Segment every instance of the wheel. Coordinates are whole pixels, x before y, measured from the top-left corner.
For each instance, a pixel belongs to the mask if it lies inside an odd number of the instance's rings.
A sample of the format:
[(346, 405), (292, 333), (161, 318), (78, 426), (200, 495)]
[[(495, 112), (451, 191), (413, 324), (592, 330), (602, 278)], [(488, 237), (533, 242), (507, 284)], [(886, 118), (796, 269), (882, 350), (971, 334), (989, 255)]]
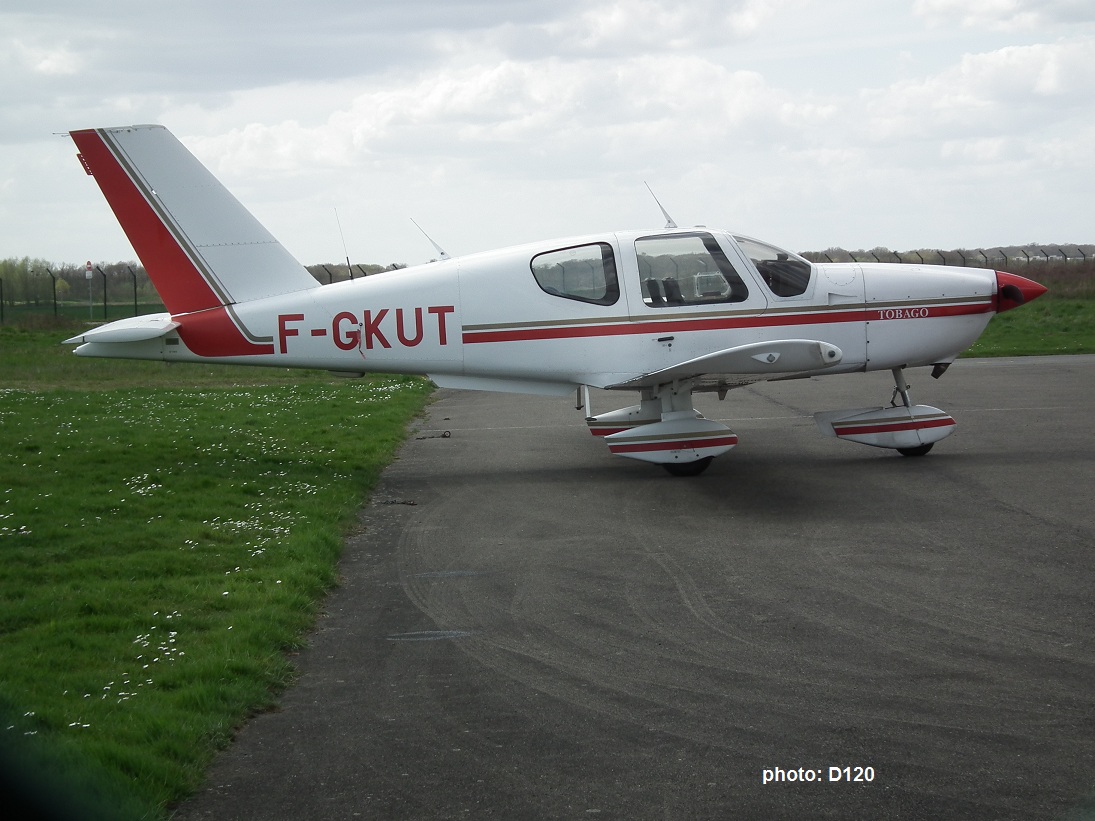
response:
[(926, 455), (933, 448), (934, 442), (913, 447), (905, 448), (898, 448), (897, 450), (901, 455), (911, 457), (917, 457)]
[(663, 463), (662, 465), (671, 475), (678, 476), (697, 476), (707, 469), (714, 457), (709, 456), (692, 462), (679, 462)]

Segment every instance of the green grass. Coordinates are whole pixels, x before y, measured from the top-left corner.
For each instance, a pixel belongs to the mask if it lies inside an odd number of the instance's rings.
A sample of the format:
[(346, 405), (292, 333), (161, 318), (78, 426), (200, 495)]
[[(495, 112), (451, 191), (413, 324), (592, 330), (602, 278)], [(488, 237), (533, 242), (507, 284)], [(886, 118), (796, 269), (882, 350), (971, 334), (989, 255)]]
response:
[(90, 807), (97, 800), (109, 808), (102, 817), (160, 817), (169, 805), (200, 785), (206, 765), (248, 715), (271, 707), (293, 674), (287, 651), (297, 646), (313, 621), (318, 600), (335, 581), (336, 562), (353, 515), (430, 393), (428, 382), (393, 376), (346, 381), (314, 373), (287, 375), (284, 371), (79, 360), (54, 343), (65, 334), (3, 330), (0, 334), (0, 703), (2, 748), (20, 747), (19, 760), (41, 760), (52, 784), (75, 784)]
[(90, 312), (87, 302), (62, 301), (58, 303), (55, 315), (52, 301), (48, 299), (34, 303), (4, 304), (3, 311), (3, 325), (27, 328), (44, 328), (60, 324), (82, 330), (91, 324), (101, 324), (139, 315), (155, 314), (166, 311), (161, 301), (140, 301), (135, 315), (133, 303), (108, 303), (106, 315), (101, 300), (93, 303)]
[(1058, 299), (1043, 297), (1032, 303), (994, 317), (983, 335), (963, 357), (1071, 354), (1095, 353), (1095, 299)]

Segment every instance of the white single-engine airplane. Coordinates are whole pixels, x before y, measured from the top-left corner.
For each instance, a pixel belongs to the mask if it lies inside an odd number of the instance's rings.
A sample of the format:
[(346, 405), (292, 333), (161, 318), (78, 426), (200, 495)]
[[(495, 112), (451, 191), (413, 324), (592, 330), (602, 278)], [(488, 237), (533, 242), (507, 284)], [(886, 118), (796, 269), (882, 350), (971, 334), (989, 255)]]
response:
[[(168, 312), (111, 322), (68, 340), (80, 356), (316, 368), (349, 375), (377, 372), (424, 374), (441, 387), (561, 395), (577, 392), (590, 429), (614, 454), (663, 465), (671, 474), (694, 475), (738, 443), (727, 426), (705, 418), (693, 408), (693, 392), (727, 390), (760, 381), (891, 369), (897, 385), (888, 405), (815, 414), (823, 434), (919, 456), (955, 429), (954, 419), (937, 408), (911, 403), (903, 369), (930, 365), (936, 377), (982, 333), (992, 316), (1036, 298), (1047, 289), (1030, 280), (1002, 271), (922, 265), (846, 263), (815, 264), (767, 243), (705, 227), (622, 231), (550, 241), (454, 258), (341, 283), (320, 285), (169, 131), (159, 125), (72, 131), (84, 169), (94, 176), (161, 297)], [(589, 415), (588, 386), (639, 393), (639, 404), (595, 416)]]

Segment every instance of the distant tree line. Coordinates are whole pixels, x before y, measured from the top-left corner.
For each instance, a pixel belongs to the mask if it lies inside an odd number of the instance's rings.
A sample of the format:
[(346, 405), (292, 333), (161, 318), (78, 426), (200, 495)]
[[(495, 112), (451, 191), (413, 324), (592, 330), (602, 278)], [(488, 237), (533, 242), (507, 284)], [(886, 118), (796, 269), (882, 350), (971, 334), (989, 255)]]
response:
[[(0, 260), (0, 301), (9, 306), (23, 305), (48, 308), (55, 300), (59, 303), (81, 302), (99, 305), (105, 303), (113, 305), (158, 303), (159, 298), (143, 266), (136, 261), (92, 263), (92, 277), (88, 280), (86, 264), (56, 263), (40, 258), (21, 257)], [(380, 272), (405, 268), (403, 263), (352, 265), (343, 263), (310, 265), (306, 268), (319, 283), (324, 284), (358, 278)]]
[[(86, 266), (67, 263), (59, 265), (40, 258), (23, 257), (0, 260), (0, 285), (3, 301), (9, 305), (49, 306), (55, 298), (59, 302), (79, 300), (88, 301), (89, 281), (86, 275)], [(142, 266), (137, 263), (116, 262), (93, 264), (90, 291), (93, 300), (102, 301), (104, 288), (109, 302), (124, 302), (133, 300), (135, 292), (138, 302), (158, 301), (157, 296)]]

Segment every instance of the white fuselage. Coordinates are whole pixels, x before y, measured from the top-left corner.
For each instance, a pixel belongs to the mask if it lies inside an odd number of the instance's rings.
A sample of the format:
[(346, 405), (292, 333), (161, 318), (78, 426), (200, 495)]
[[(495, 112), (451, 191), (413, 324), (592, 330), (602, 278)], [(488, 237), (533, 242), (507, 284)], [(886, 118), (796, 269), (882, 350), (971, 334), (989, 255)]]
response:
[[(831, 373), (886, 369), (950, 362), (979, 336), (995, 311), (996, 277), (990, 270), (929, 266), (851, 263), (799, 265), (800, 280), (791, 290), (774, 284), (745, 250), (749, 242), (714, 229), (619, 232), (540, 243), (467, 256), (196, 313), (172, 316), (180, 327), (156, 339), (121, 344), (89, 338), (79, 354), (313, 368), (349, 373), (396, 372), (428, 374), (440, 384), (459, 387), (558, 393), (578, 385), (609, 387), (673, 364), (740, 345), (791, 338), (818, 340), (838, 347), (844, 354)], [(717, 244), (742, 281), (734, 298), (700, 289), (727, 287), (708, 271), (676, 271), (659, 282), (671, 280), (686, 291), (680, 303), (650, 298), (650, 253), (637, 253), (654, 242), (699, 236)], [(534, 276), (534, 261), (562, 259), (574, 249), (596, 248), (614, 270), (616, 291), (589, 302), (580, 264), (569, 272), (559, 264), (560, 287), (574, 290), (563, 294)], [(679, 266), (683, 257), (659, 256)]]
[[(955, 420), (938, 408), (912, 404), (903, 368), (933, 364), (935, 376), (976, 340), (994, 314), (1036, 299), (1046, 288), (1014, 274), (979, 269), (858, 263), (818, 264), (757, 239), (701, 228), (627, 231), (548, 241), (453, 259), (322, 287), (168, 130), (155, 124), (71, 131), (84, 171), (94, 176), (161, 296), (168, 313), (119, 320), (70, 338), (78, 355), (319, 369), (350, 375), (377, 372), (425, 374), (441, 387), (556, 394), (574, 390), (592, 435), (603, 438), (613, 454), (663, 465), (675, 475), (694, 475), (738, 443), (736, 434), (720, 422), (703, 418), (692, 403), (695, 391), (725, 392), (756, 381), (873, 370), (892, 370), (896, 386), (890, 406), (820, 412), (815, 418), (824, 434), (917, 456), (954, 430)], [(588, 387), (637, 391), (639, 404), (595, 415), (590, 413)]]

